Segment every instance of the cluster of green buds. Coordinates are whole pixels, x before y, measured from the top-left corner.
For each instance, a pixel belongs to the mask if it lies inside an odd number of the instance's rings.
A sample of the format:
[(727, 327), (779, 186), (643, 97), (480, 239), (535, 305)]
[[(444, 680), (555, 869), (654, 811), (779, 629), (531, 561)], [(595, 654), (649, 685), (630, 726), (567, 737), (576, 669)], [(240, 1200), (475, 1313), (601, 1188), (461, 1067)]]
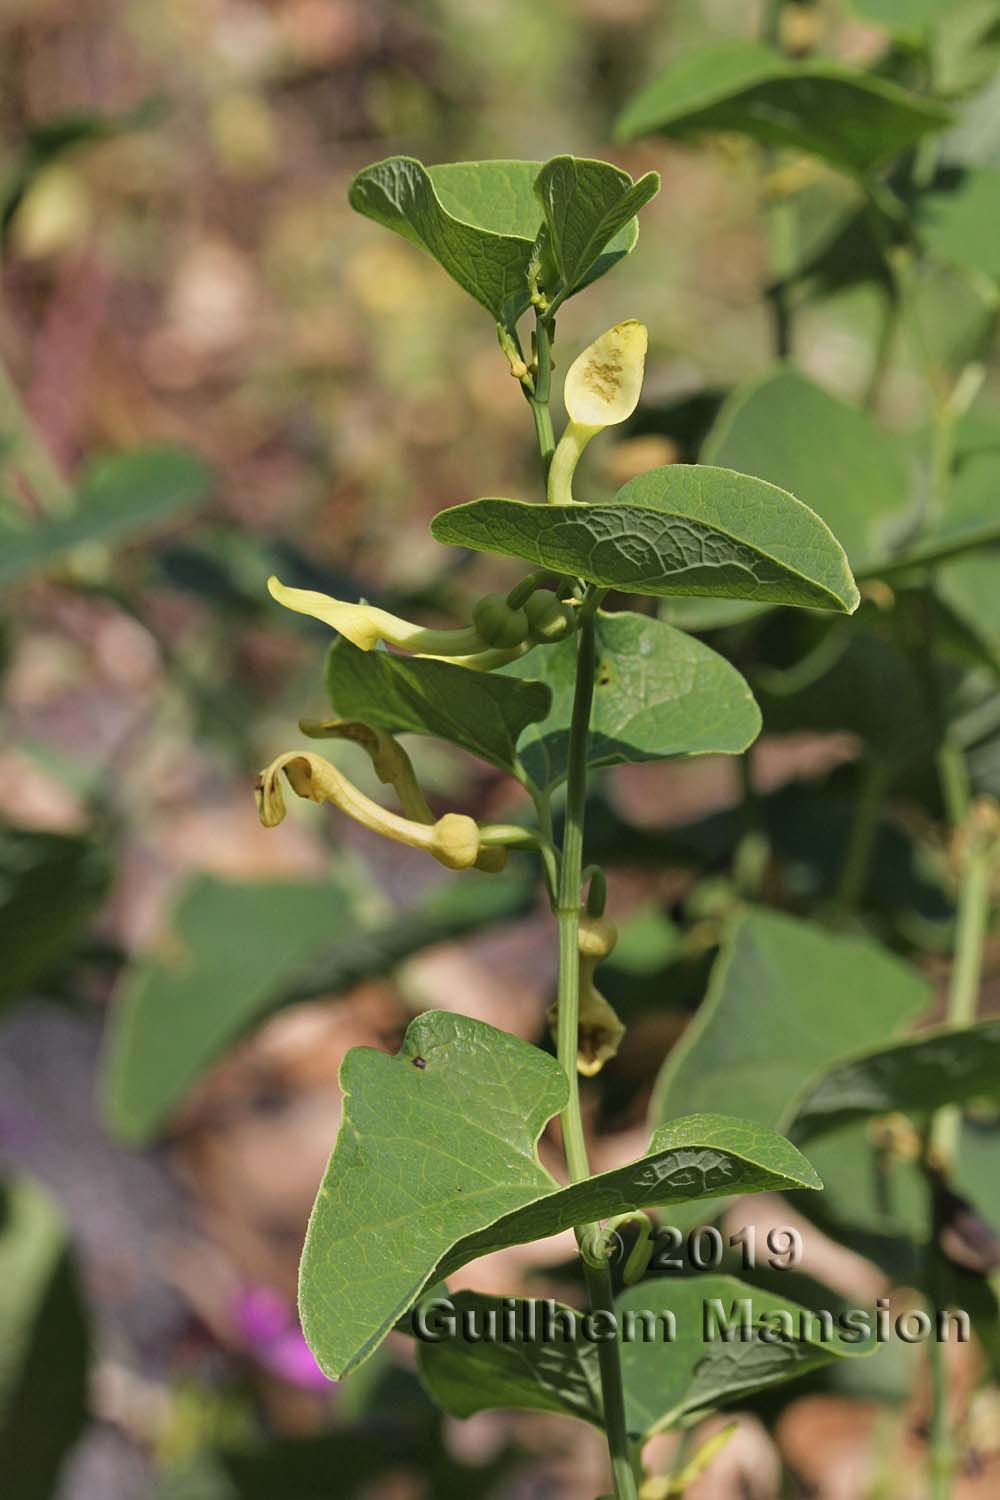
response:
[[(601, 1071), (605, 1063), (615, 1056), (626, 1029), (614, 1009), (594, 984), (594, 973), (599, 964), (613, 953), (619, 934), (615, 923), (606, 917), (586, 914), (581, 917), (578, 938), (579, 960), (579, 1009), (577, 1071), (585, 1077), (592, 1077)], [(549, 1008), (547, 1017), (553, 1036), (557, 1035), (558, 1019), (558, 1002)]]

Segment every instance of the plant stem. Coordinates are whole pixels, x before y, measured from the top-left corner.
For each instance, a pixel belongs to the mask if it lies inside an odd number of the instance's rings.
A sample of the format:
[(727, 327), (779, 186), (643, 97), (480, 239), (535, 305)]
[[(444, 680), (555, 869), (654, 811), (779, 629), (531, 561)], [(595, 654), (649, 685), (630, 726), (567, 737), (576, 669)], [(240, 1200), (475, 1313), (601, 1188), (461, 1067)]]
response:
[(594, 686), (595, 652), (593, 611), (584, 602), (579, 625), (575, 689), (569, 741), (566, 804), (557, 907), (559, 946), (558, 1019), (558, 1056), (569, 1083), (569, 1096), (561, 1117), (565, 1154), (572, 1181), (585, 1180), (590, 1174), (580, 1112), (577, 1065), (579, 989), (579, 960), (578, 937), (581, 908), (582, 862), (587, 773), (587, 744)]
[(849, 915), (857, 909), (865, 893), (871, 858), (878, 830), (879, 818), (889, 779), (885, 763), (872, 758), (863, 765), (861, 782), (834, 902), (842, 914)]
[(551, 383), (551, 344), (554, 328), (550, 320), (538, 318), (534, 334), (535, 356), (537, 363), (533, 393), (528, 397), (532, 412), (537, 441), (546, 478), (555, 447), (554, 435), (550, 409)]
[[(557, 1055), (568, 1085), (567, 1103), (560, 1117), (566, 1163), (572, 1182), (588, 1179), (590, 1170), (580, 1106), (577, 1063), (579, 1004), (579, 929), (582, 905), (584, 828), (587, 785), (587, 753), (594, 688), (596, 655), (594, 615), (605, 591), (590, 586), (581, 605), (577, 644), (576, 673), (568, 752), (565, 818), (555, 903), (558, 937), (558, 992)], [(639, 1500), (626, 1423), (620, 1345), (618, 1337), (598, 1344), (604, 1418), (616, 1500)], [(538, 319), (535, 343), (538, 365), (531, 405), (543, 471), (547, 476), (555, 446), (549, 403), (551, 382), (550, 323)], [(583, 1255), (585, 1280), (591, 1311), (615, 1314), (610, 1268), (606, 1260), (597, 1265)], [(535, 795), (543, 835), (551, 836), (551, 815), (547, 797)], [(590, 1238), (594, 1225), (576, 1226), (577, 1239), (582, 1248)]]

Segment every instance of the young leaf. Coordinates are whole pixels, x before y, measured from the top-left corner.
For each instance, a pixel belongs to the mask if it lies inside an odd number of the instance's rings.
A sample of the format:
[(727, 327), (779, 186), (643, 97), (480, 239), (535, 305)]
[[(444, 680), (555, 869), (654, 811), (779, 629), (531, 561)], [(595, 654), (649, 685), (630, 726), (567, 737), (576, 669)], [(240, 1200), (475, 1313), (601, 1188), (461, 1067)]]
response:
[(88, 1400), (89, 1327), (75, 1264), (58, 1214), (44, 1193), (23, 1178), (0, 1186), (0, 1456), (5, 1500), (49, 1500), (58, 1487), (59, 1472), (67, 1455), (86, 1424)]
[(333, 1378), (341, 1378), (368, 1357), (423, 1290), (474, 1258), (632, 1209), (688, 1201), (722, 1191), (747, 1192), (821, 1186), (807, 1162), (784, 1140), (770, 1131), (722, 1116), (692, 1116), (655, 1131), (647, 1154), (638, 1161), (562, 1189), (537, 1160), (536, 1143), (545, 1123), (565, 1104), (567, 1080), (555, 1059), (520, 1040), (466, 1017), (431, 1011), (414, 1020), (396, 1057), (361, 1047), (348, 1054), (340, 1074), (345, 1097), (343, 1125), (311, 1218), (301, 1267), (300, 1296), (304, 1332), (321, 1366)]
[(202, 503), (211, 489), (212, 472), (199, 458), (179, 448), (143, 448), (110, 458), (89, 468), (79, 487), (77, 509), (24, 527), (8, 519), (0, 520), (0, 585), (49, 569), (64, 560), (66, 552), (84, 543), (110, 544), (160, 524)]
[(829, 394), (806, 376), (787, 366), (737, 389), (723, 407), (705, 443), (702, 461), (758, 476), (796, 495), (825, 521), (844, 548), (855, 572), (884, 558), (905, 520), (911, 497), (911, 479), (899, 440), (876, 425), (866, 414)]
[(535, 564), (623, 591), (661, 596), (688, 595), (743, 599), (854, 612), (859, 596), (842, 549), (824, 522), (791, 495), (759, 479), (714, 467), (674, 465), (649, 471), (626, 484), (611, 503), (551, 505), (488, 497), (439, 512), (430, 525), (438, 541), (520, 557)]
[(977, 1096), (1000, 1099), (1000, 1021), (993, 1020), (962, 1029), (940, 1028), (895, 1044), (852, 1056), (834, 1065), (804, 1091), (797, 1104), (794, 1123), (797, 1136), (815, 1136), (857, 1117), (898, 1112), (928, 1113), (947, 1104), (961, 1103)]
[(659, 190), (659, 175), (650, 171), (635, 183), (627, 173), (607, 163), (561, 155), (544, 163), (534, 183), (549, 232), (548, 246), (566, 288), (575, 288), (603, 273), (598, 258)]
[(627, 175), (604, 163), (558, 157), (539, 194), (534, 187), (544, 170), (539, 162), (488, 161), (445, 164), (428, 168), (410, 157), (393, 157), (362, 170), (350, 186), (351, 207), (428, 251), (445, 271), (499, 322), (512, 328), (530, 302), (529, 274), (545, 208), (558, 218), (568, 259), (577, 273), (569, 290), (577, 290), (604, 273), (633, 248), (638, 231), (632, 216), (655, 192), (659, 180), (651, 173), (633, 188)]
[(169, 929), (156, 950), (127, 973), (118, 1002), (104, 1069), (103, 1096), (105, 1116), (117, 1137), (131, 1144), (146, 1143), (162, 1128), (187, 1091), (222, 1051), (261, 1018), (276, 993), (303, 967), (357, 928), (352, 893), (344, 883), (259, 882), (237, 886), (201, 876), (187, 887), (176, 908)]
[[(747, 683), (727, 661), (698, 640), (658, 620), (632, 613), (598, 613), (596, 620), (596, 677), (587, 764), (597, 767), (703, 753), (739, 753), (755, 740), (761, 726), (759, 713)], [(526, 770), (540, 787), (552, 788), (565, 778), (575, 675), (576, 647), (573, 639), (534, 652), (500, 669), (506, 676), (539, 678), (552, 690), (552, 708), (542, 723), (525, 730), (519, 742), (519, 753)]]
[[(651, 1279), (624, 1291), (615, 1303), (629, 1436), (638, 1441), (754, 1392), (806, 1374), (834, 1360), (871, 1352), (836, 1331), (826, 1339), (822, 1320), (794, 1302), (726, 1275)], [(603, 1427), (597, 1340), (589, 1338), (585, 1315), (563, 1306), (461, 1291), (431, 1306), (423, 1324), (429, 1336), (417, 1345), (421, 1376), (434, 1401), (452, 1416), (467, 1417), (485, 1409), (516, 1408), (552, 1411)], [(500, 1336), (474, 1341), (462, 1335), (466, 1327), (498, 1330)], [(505, 1337), (511, 1322), (518, 1337)]]
[(762, 144), (813, 153), (848, 171), (863, 173), (913, 145), (927, 132), (943, 128), (950, 116), (943, 108), (889, 82), (833, 61), (791, 62), (770, 48), (743, 42), (724, 42), (692, 52), (674, 62), (627, 106), (617, 125), (618, 138), (628, 140), (654, 133), (685, 139), (707, 131), (741, 132)]
[(436, 660), (391, 655), (384, 651), (362, 651), (343, 638), (329, 649), (326, 671), (327, 688), (334, 710), (343, 717), (356, 718), (391, 732), (432, 735), (459, 746), (502, 769), (513, 770), (518, 739), (527, 726), (545, 717), (551, 705), (550, 688), (538, 681), (522, 681), (493, 673), (481, 672)]

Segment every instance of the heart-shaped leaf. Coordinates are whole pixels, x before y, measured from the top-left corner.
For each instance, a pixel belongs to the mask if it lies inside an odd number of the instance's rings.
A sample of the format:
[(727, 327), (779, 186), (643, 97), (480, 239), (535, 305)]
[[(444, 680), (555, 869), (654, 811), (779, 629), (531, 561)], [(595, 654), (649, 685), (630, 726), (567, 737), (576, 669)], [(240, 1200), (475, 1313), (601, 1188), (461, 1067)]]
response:
[(834, 1065), (804, 1091), (797, 1104), (794, 1125), (797, 1136), (814, 1136), (859, 1117), (897, 1112), (929, 1113), (945, 1105), (962, 1102), (978, 1096), (1000, 1100), (1000, 1021), (993, 1020), (962, 1029), (942, 1028), (884, 1047), (850, 1057)]
[(537, 175), (535, 187), (548, 230), (548, 247), (565, 287), (579, 288), (597, 266), (603, 252), (659, 190), (659, 176), (649, 172), (634, 184), (627, 173), (606, 163), (562, 155), (546, 162)]
[(705, 132), (738, 132), (769, 146), (786, 147), (815, 154), (848, 171), (862, 173), (915, 144), (927, 132), (940, 129), (950, 119), (945, 109), (888, 81), (831, 61), (792, 62), (768, 47), (741, 42), (724, 42), (692, 52), (674, 62), (627, 106), (616, 127), (619, 138), (627, 140), (654, 133), (685, 139)]
[(430, 528), (438, 541), (519, 557), (541, 566), (624, 591), (658, 596), (687, 595), (743, 599), (853, 612), (859, 597), (842, 548), (823, 521), (790, 494), (762, 480), (714, 467), (675, 465), (652, 470), (628, 482), (611, 503), (551, 505), (488, 497), (454, 507), (436, 515)]
[[(453, 163), (426, 168), (413, 158), (393, 157), (362, 170), (349, 189), (353, 208), (428, 251), (458, 284), (509, 329), (530, 303), (529, 276), (545, 211), (559, 227), (559, 252), (575, 279), (562, 283), (565, 296), (603, 274), (632, 249), (638, 234), (633, 215), (656, 191), (659, 179), (651, 173), (633, 188), (629, 176), (604, 163), (572, 158), (556, 158), (549, 173), (537, 162), (508, 160)], [(545, 174), (542, 198), (535, 186), (541, 174)]]
[(6, 583), (48, 569), (63, 561), (68, 551), (84, 543), (110, 544), (160, 524), (204, 502), (212, 483), (212, 471), (195, 455), (176, 448), (148, 448), (125, 453), (100, 462), (87, 471), (79, 487), (76, 509), (26, 527), (10, 518), (0, 519), (0, 583)]
[(790, 368), (781, 368), (736, 390), (723, 407), (705, 443), (702, 455), (703, 461), (757, 476), (793, 493), (824, 520), (842, 544), (855, 571), (884, 558), (905, 520), (913, 485), (899, 440), (879, 427), (866, 414), (831, 395), (806, 376)]
[(390, 732), (429, 734), (457, 745), (506, 771), (514, 769), (518, 739), (527, 726), (547, 716), (552, 699), (546, 684), (473, 670), (437, 660), (398, 656), (379, 650), (363, 651), (341, 638), (329, 650), (326, 672), (327, 687), (334, 710), (343, 717), (359, 719)]
[(212, 1062), (266, 1012), (276, 992), (302, 968), (356, 928), (353, 894), (344, 883), (259, 882), (232, 885), (204, 876), (188, 885), (157, 948), (127, 973), (116, 1004), (103, 1085), (105, 1115), (115, 1135), (131, 1144), (145, 1143), (163, 1127), (188, 1090)]
[(854, 1337), (835, 1326), (829, 1338), (822, 1319), (797, 1303), (724, 1275), (652, 1279), (625, 1290), (616, 1301), (614, 1327), (606, 1317), (590, 1326), (587, 1315), (546, 1299), (498, 1298), (470, 1291), (433, 1299), (420, 1318), (418, 1355), (422, 1379), (436, 1403), (453, 1416), (468, 1417), (484, 1409), (515, 1408), (554, 1411), (603, 1428), (597, 1337), (615, 1332), (620, 1344), (628, 1433), (636, 1442), (758, 1390), (807, 1374), (833, 1360), (868, 1353), (863, 1326)]
[(463, 1016), (430, 1011), (414, 1020), (396, 1057), (360, 1047), (346, 1057), (340, 1076), (345, 1096), (343, 1125), (311, 1218), (301, 1267), (300, 1296), (304, 1332), (322, 1368), (338, 1379), (365, 1360), (423, 1290), (474, 1258), (635, 1208), (688, 1201), (722, 1191), (745, 1192), (821, 1186), (805, 1159), (779, 1135), (723, 1116), (694, 1116), (657, 1129), (644, 1158), (563, 1189), (540, 1165), (535, 1145), (545, 1124), (566, 1103), (567, 1081), (555, 1058), (511, 1036)]
[[(595, 768), (700, 753), (739, 753), (753, 742), (760, 730), (760, 715), (747, 683), (725, 659), (694, 638), (658, 620), (625, 612), (614, 614), (599, 612), (596, 618), (596, 675), (587, 764)], [(518, 745), (521, 761), (538, 786), (551, 789), (565, 778), (575, 677), (576, 645), (573, 639), (535, 651), (501, 669), (507, 676), (539, 678), (552, 690), (552, 708), (543, 722), (524, 731)]]

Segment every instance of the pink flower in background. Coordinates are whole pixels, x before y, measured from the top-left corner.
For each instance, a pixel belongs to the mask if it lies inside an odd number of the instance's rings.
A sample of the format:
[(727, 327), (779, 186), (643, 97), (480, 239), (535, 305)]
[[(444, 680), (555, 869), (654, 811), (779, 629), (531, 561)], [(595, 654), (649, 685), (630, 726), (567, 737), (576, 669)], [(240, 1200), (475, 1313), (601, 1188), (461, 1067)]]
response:
[(279, 1294), (264, 1286), (249, 1286), (237, 1299), (236, 1316), (237, 1324), (251, 1354), (265, 1369), (292, 1385), (309, 1390), (330, 1390), (333, 1385), (321, 1371), (305, 1340), (293, 1308)]

